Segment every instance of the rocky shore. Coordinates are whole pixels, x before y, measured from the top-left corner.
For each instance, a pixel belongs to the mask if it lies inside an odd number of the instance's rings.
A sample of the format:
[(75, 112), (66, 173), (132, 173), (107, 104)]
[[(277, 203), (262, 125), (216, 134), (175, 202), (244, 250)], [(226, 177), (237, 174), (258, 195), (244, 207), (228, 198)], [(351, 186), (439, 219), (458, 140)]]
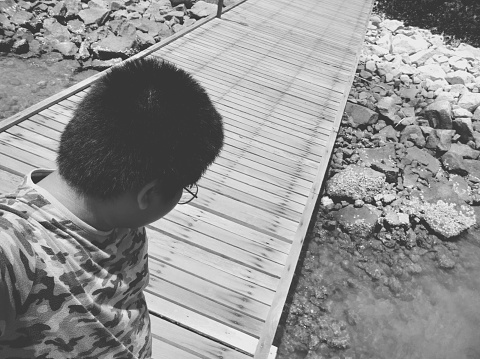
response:
[[(405, 26), (400, 21), (383, 19), (376, 15), (371, 18), (363, 50), (334, 149), (316, 222), (309, 236), (308, 246), (289, 306), (285, 313), (285, 323), (280, 333), (279, 359), (368, 358), (478, 357), (480, 350), (478, 346), (464, 348), (470, 356), (459, 353), (448, 355), (448, 342), (451, 334), (447, 328), (443, 338), (438, 338), (438, 353), (432, 356), (416, 349), (426, 350), (424, 345), (403, 354), (395, 351), (402, 339), (408, 344), (409, 338), (401, 338), (407, 321), (416, 321), (420, 313), (427, 308), (433, 312), (441, 310), (434, 304), (444, 301), (450, 305), (449, 298), (436, 298), (421, 285), (422, 281), (451, 291), (463, 285), (476, 288), (475, 297), (480, 293), (479, 271), (480, 241), (479, 221), (480, 201), (480, 50), (465, 44), (456, 47), (445, 44), (442, 37), (427, 30)], [(401, 324), (397, 324), (393, 308), (387, 323), (371, 319), (386, 301), (398, 309)], [(409, 314), (412, 308), (401, 303), (416, 302), (415, 315)], [(365, 315), (368, 304), (378, 308)], [(449, 323), (437, 322), (438, 327), (449, 327)], [(430, 327), (426, 323), (422, 330), (426, 333)], [(369, 299), (359, 305), (362, 296)], [(386, 333), (396, 326), (388, 338)]]
[[(199, 19), (216, 13), (218, 0), (94, 0), (48, 0), (42, 1), (0, 0), (0, 53), (12, 53), (25, 58), (36, 57), (46, 54), (59, 60), (66, 59), (76, 59), (82, 68), (101, 70), (121, 61), (173, 34), (193, 24)], [(233, 0), (224, 0), (224, 6), (231, 4)]]

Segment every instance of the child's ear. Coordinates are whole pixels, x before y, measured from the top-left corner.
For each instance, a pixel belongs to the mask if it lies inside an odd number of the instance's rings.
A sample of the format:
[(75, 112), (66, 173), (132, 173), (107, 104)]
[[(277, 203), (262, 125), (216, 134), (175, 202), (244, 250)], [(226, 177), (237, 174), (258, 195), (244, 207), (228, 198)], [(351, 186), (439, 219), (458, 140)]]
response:
[(145, 210), (150, 205), (152, 198), (153, 191), (154, 191), (158, 181), (156, 180), (152, 180), (154, 181), (149, 182), (144, 186), (140, 190), (137, 195), (137, 203), (139, 207), (141, 210)]

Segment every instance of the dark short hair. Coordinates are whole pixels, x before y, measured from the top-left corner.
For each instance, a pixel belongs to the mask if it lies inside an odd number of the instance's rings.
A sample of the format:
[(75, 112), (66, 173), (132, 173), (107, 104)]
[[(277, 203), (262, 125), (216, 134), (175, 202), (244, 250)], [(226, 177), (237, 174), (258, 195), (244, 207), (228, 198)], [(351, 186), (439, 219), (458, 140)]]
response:
[(139, 189), (150, 181), (158, 179), (164, 192), (174, 194), (183, 187), (197, 182), (217, 156), (223, 145), (223, 127), (221, 115), (217, 111), (203, 87), (186, 72), (161, 59), (151, 58), (133, 60), (114, 68), (98, 80), (79, 104), (61, 137), (57, 161), (60, 175), (81, 194), (107, 199), (115, 197), (127, 191)]

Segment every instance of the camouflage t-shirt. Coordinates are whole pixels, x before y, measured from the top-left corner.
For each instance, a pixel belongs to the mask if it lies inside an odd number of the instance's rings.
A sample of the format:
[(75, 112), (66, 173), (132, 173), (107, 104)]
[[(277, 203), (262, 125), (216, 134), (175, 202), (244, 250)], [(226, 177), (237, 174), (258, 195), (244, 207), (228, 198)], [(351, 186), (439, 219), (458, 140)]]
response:
[(13, 358), (116, 358), (120, 359), (147, 358), (151, 356), (151, 344), (150, 323), (143, 291), (148, 281), (147, 243), (144, 229), (117, 229), (107, 232), (98, 231), (76, 217), (44, 189), (34, 184), (50, 172), (43, 170), (37, 170), (28, 175), (14, 194), (0, 195), (0, 359)]

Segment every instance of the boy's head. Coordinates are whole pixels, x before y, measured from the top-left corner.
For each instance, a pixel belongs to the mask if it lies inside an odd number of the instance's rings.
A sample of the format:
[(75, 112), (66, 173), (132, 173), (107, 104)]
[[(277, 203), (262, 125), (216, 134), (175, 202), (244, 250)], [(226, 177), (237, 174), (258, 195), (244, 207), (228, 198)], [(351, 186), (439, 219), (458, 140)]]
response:
[(155, 189), (165, 196), (174, 196), (184, 187), (197, 182), (219, 153), (223, 144), (223, 128), (221, 116), (215, 109), (206, 92), (190, 75), (171, 64), (155, 58), (148, 58), (131, 61), (113, 69), (95, 83), (75, 111), (72, 119), (66, 127), (61, 137), (57, 162), (60, 175), (81, 195), (99, 199), (112, 199), (130, 191), (138, 191), (148, 183), (155, 182)]

